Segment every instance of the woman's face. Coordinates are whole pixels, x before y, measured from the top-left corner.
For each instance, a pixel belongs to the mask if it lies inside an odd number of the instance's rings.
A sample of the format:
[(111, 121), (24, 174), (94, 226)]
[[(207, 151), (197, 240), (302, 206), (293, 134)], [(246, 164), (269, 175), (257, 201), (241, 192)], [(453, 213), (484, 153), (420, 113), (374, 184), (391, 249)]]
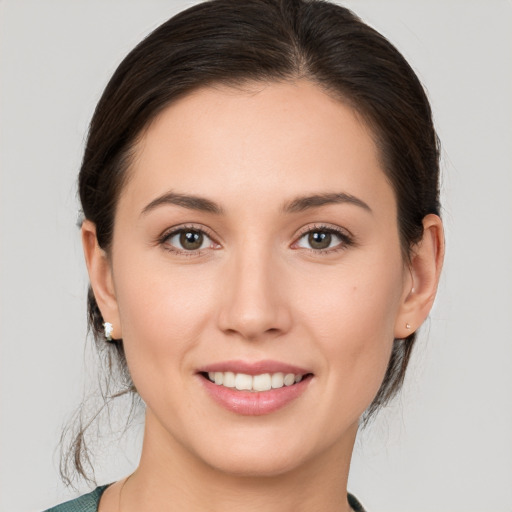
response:
[(400, 310), (411, 285), (409, 272), (401, 257), (395, 196), (382, 170), (372, 136), (353, 110), (306, 81), (258, 85), (243, 90), (223, 87), (201, 89), (167, 108), (151, 125), (140, 142), (116, 211), (111, 260), (113, 290), (117, 310), (113, 320), (115, 337), (122, 337), (132, 378), (147, 407), (147, 436), (156, 446), (169, 447), (211, 467), (240, 474), (277, 474), (350, 451), (360, 416), (373, 399), (385, 374), (393, 342), (404, 323)]

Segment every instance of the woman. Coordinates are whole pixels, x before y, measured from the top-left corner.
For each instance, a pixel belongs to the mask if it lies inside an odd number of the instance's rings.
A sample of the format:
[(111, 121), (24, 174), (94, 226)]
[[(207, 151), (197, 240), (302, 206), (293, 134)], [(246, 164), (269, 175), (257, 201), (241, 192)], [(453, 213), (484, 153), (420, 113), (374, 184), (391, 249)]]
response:
[[(333, 4), (295, 0), (215, 0), (189, 8), (162, 25), (130, 53), (115, 72), (94, 113), (78, 181), (84, 216), (82, 238), (91, 285), (89, 300), (90, 325), (99, 345), (118, 358), (132, 392), (139, 394), (146, 406), (144, 442), (139, 466), (131, 476), (52, 510), (144, 511), (149, 510), (364, 510), (355, 497), (346, 494), (350, 460), (358, 427), (395, 394), (402, 383), (417, 330), (432, 309), (444, 252), (442, 223), (439, 217), (438, 146), (427, 98), (416, 76), (396, 49), (347, 10)], [(77, 468), (81, 470), (81, 445), (75, 444)]]

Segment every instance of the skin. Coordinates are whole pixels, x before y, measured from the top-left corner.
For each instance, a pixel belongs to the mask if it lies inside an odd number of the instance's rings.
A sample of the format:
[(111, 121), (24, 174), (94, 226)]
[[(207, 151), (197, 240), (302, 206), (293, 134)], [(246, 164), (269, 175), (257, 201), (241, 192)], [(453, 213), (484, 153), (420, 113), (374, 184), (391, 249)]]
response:
[[(383, 172), (371, 134), (353, 110), (305, 80), (292, 83), (255, 84), (242, 90), (223, 87), (201, 89), (169, 106), (148, 128), (140, 142), (117, 208), (111, 254), (98, 248), (94, 225), (87, 220), (82, 227), (83, 243), (91, 281), (103, 317), (114, 325), (114, 338), (123, 338), (132, 379), (147, 406), (144, 442), (140, 465), (131, 477), (108, 488), (101, 501), (100, 512), (157, 510), (218, 511), (246, 510), (349, 511), (346, 494), (349, 465), (360, 416), (375, 397), (385, 373), (394, 338), (405, 337), (419, 327), (429, 312), (435, 295), (443, 254), (442, 221), (432, 214), (424, 218), (425, 237), (413, 250), (411, 262), (404, 262), (399, 241), (395, 195)], [(279, 410), (263, 416), (242, 416), (218, 406), (204, 390), (196, 371), (203, 365), (235, 359), (250, 361), (272, 359), (307, 368), (313, 375), (303, 395)], [(154, 200), (171, 191), (176, 194), (199, 196), (217, 204), (222, 214), (163, 202), (143, 212)], [(301, 197), (336, 193), (357, 198), (369, 208), (350, 202), (331, 202), (301, 209), (285, 208)], [(180, 248), (179, 237), (162, 236), (179, 227), (204, 231), (208, 236), (199, 252)], [(343, 236), (332, 234), (330, 247), (322, 251), (309, 245), (308, 232), (327, 233), (329, 229), (340, 230)]]

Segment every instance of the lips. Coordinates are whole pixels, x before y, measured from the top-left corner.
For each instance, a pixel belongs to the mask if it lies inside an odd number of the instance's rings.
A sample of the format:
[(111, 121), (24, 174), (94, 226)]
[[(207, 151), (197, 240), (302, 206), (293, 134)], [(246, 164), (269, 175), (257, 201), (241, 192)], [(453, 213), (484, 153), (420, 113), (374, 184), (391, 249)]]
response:
[(280, 409), (301, 396), (307, 388), (313, 375), (306, 369), (275, 361), (262, 361), (251, 363), (240, 361), (230, 361), (211, 365), (201, 368), (198, 374), (201, 378), (201, 383), (209, 396), (219, 405), (231, 412), (244, 415), (259, 415), (268, 414)]

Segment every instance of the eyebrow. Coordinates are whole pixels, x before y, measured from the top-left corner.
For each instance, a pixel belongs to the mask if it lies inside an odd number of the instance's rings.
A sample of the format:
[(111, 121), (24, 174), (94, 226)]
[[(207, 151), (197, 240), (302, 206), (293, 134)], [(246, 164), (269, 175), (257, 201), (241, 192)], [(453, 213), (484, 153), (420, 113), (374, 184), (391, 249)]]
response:
[(196, 210), (211, 213), (219, 215), (223, 213), (223, 209), (216, 203), (208, 199), (198, 196), (193, 195), (181, 194), (170, 191), (158, 197), (145, 206), (141, 213), (142, 214), (146, 214), (158, 207), (164, 205), (174, 205), (193, 210)]
[(283, 210), (288, 213), (295, 213), (322, 206), (333, 204), (351, 204), (360, 207), (369, 212), (373, 213), (369, 205), (362, 200), (350, 194), (345, 193), (325, 193), (299, 197), (284, 205)]
[[(353, 195), (345, 193), (326, 193), (307, 196), (302, 196), (284, 204), (283, 211), (287, 213), (297, 213), (309, 209), (332, 204), (350, 204), (358, 206), (371, 213), (372, 211), (368, 204)], [(158, 207), (164, 205), (174, 205), (193, 210), (202, 211), (219, 215), (224, 213), (222, 207), (209, 199), (199, 196), (177, 193), (170, 191), (158, 197), (145, 206), (140, 214), (146, 214)]]

